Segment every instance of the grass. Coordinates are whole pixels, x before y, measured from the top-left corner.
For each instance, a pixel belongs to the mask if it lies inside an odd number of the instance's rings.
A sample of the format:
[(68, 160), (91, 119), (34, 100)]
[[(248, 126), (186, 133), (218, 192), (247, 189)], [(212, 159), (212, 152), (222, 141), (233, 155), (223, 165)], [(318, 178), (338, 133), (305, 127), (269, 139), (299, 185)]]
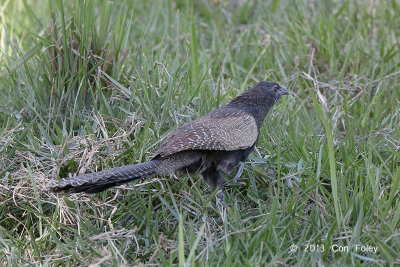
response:
[[(245, 266), (268, 265), (359, 265), (384, 266), (400, 264), (400, 169), (400, 99), (399, 6), (396, 1), (297, 1), (296, 6), (290, 1), (133, 1), (25, 1), (4, 1), (0, 10), (0, 180), (0, 256), (2, 265), (180, 265), (232, 265)], [(241, 92), (262, 80), (273, 80), (288, 88), (291, 94), (278, 102), (268, 116), (260, 135), (257, 152), (252, 154), (237, 184), (227, 178), (226, 201), (230, 208), (226, 213), (218, 208), (206, 184), (198, 177), (156, 177), (127, 184), (97, 195), (57, 195), (46, 191), (46, 183), (70, 175), (141, 162), (149, 158), (166, 135), (180, 125), (224, 105)], [(358, 250), (361, 245), (377, 247), (376, 252)]]

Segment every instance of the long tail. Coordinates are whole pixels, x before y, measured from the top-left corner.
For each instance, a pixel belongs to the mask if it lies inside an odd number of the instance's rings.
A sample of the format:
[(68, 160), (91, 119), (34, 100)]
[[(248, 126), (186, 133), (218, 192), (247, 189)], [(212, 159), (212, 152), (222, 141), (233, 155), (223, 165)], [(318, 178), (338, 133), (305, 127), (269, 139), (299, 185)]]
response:
[(82, 192), (89, 193), (97, 193), (105, 190), (111, 187), (119, 185), (137, 179), (143, 178), (157, 173), (162, 160), (151, 160), (143, 163), (105, 170), (98, 172), (81, 175), (70, 178), (66, 178), (51, 184), (47, 187), (54, 192), (65, 192), (78, 193)]

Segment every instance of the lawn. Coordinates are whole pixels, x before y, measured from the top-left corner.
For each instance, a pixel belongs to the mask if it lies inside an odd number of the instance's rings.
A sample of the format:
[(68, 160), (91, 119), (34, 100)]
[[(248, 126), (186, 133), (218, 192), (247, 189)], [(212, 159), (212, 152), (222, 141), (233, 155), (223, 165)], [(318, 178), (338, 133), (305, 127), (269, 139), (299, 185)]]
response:
[[(396, 1), (309, 1), (305, 0), (241, 1), (210, 0), (178, 1), (87, 1), (35, 0), (13, 1), (1, 0), (0, 12), (0, 264), (6, 266), (37, 265), (98, 265), (261, 266), (343, 266), (352, 265), (387, 266), (400, 264), (400, 4)], [(126, 184), (99, 194), (55, 194), (45, 189), (48, 183), (76, 173), (85, 173), (146, 161), (170, 132), (182, 124), (223, 106), (239, 94), (262, 80), (275, 81), (289, 90), (290, 95), (281, 98), (270, 112), (262, 128), (256, 151), (251, 155), (239, 180), (233, 183), (234, 172), (226, 179), (226, 211), (217, 205), (207, 184), (198, 176), (158, 176)]]

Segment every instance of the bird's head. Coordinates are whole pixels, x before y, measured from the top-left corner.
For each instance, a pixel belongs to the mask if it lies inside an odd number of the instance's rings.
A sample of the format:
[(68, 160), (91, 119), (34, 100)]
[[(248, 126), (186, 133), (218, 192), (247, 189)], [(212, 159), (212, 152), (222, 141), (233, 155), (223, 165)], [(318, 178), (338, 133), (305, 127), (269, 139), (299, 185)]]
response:
[(262, 81), (247, 92), (254, 90), (255, 92), (254, 96), (255, 95), (266, 100), (269, 100), (274, 103), (283, 95), (287, 95), (289, 94), (286, 88), (280, 86), (276, 83), (267, 81)]
[(227, 106), (227, 108), (234, 108), (243, 110), (248, 112), (253, 115), (257, 122), (259, 128), (269, 111), (279, 98), (283, 95), (287, 95), (289, 94), (286, 88), (282, 87), (275, 83), (267, 81), (263, 81), (254, 86), (231, 101)]
[(257, 84), (236, 98), (231, 102), (233, 105), (246, 106), (251, 106), (255, 105), (260, 106), (264, 106), (268, 108), (272, 107), (279, 98), (283, 95), (287, 95), (289, 94), (286, 88), (280, 86), (276, 83), (268, 81), (262, 81)]

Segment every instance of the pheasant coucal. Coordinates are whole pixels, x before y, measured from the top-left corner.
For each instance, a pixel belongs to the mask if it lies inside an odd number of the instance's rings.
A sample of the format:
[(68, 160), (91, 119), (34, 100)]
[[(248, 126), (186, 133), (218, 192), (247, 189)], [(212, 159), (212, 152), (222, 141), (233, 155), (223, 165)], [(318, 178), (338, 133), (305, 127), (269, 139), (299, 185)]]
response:
[(223, 191), (224, 176), (231, 172), (235, 167), (240, 166), (236, 179), (240, 176), (244, 162), (256, 145), (258, 140), (261, 126), (270, 109), (281, 96), (289, 94), (287, 90), (275, 83), (263, 81), (259, 83), (233, 100), (227, 106), (207, 114), (178, 128), (166, 138), (150, 161), (134, 165), (124, 166), (63, 179), (50, 185), (50, 189), (55, 192), (62, 191), (76, 193), (82, 192), (91, 193), (96, 193), (127, 182), (157, 174), (162, 175), (169, 174), (179, 171), (194, 173), (201, 173), (203, 177), (211, 186), (213, 190), (221, 188), (219, 196), (223, 199)]

